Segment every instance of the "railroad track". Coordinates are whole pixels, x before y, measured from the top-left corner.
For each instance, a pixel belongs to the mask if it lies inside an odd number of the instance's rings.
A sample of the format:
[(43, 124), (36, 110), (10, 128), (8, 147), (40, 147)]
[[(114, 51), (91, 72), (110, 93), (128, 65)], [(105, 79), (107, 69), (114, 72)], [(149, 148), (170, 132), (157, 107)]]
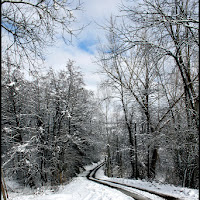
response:
[(145, 189), (124, 184), (112, 181), (99, 179), (100, 178), (96, 178), (96, 172), (106, 163), (104, 162), (93, 168), (95, 169), (90, 170), (86, 177), (90, 180), (103, 185), (116, 189), (129, 196), (136, 200), (153, 200), (157, 199), (164, 200), (182, 200), (178, 198), (158, 192)]

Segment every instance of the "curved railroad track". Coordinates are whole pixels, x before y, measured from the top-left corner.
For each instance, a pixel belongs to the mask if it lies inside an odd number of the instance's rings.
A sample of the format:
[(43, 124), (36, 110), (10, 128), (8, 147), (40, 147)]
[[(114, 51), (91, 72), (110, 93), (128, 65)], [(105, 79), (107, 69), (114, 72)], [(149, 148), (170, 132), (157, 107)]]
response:
[[(99, 179), (100, 178), (96, 178), (96, 172), (106, 163), (104, 162), (93, 168), (95, 169), (90, 170), (86, 177), (87, 177), (87, 179), (98, 183), (118, 190), (127, 195), (135, 199), (136, 200), (154, 200), (156, 196), (156, 199), (174, 200), (182, 200), (178, 198), (158, 192), (145, 189), (124, 184), (112, 181)], [(149, 193), (151, 197), (149, 197)], [(139, 193), (143, 192), (142, 193), (142, 194)]]

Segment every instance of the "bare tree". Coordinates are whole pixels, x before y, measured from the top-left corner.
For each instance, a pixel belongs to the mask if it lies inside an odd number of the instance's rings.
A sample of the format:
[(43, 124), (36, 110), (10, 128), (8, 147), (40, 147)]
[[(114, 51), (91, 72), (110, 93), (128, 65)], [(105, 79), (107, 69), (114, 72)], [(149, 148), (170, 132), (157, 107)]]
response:
[[(122, 5), (122, 15), (120, 19), (118, 16), (116, 23), (112, 18), (110, 25), (104, 28), (108, 33), (108, 45), (103, 47), (99, 54), (99, 62), (107, 76), (116, 84), (127, 90), (137, 102), (140, 107), (146, 119), (146, 132), (149, 136), (146, 145), (151, 144), (151, 148), (152, 152), (147, 153), (148, 157), (147, 160), (148, 177), (154, 177), (157, 163), (159, 159), (159, 141), (164, 133), (169, 135), (169, 126), (173, 128), (173, 137), (170, 132), (170, 138), (179, 138), (183, 133), (185, 139), (181, 140), (181, 145), (174, 145), (172, 155), (177, 151), (177, 155), (182, 158), (177, 169), (183, 168), (179, 179), (194, 188), (194, 178), (198, 168), (197, 162), (198, 158), (192, 149), (197, 149), (197, 133), (199, 129), (199, 113), (197, 105), (199, 101), (198, 92), (198, 78), (199, 74), (197, 53), (199, 44), (197, 35), (198, 33), (198, 17), (197, 1), (163, 1), (159, 0), (151, 1), (145, 0), (136, 6)], [(169, 138), (165, 134), (162, 143), (167, 144)], [(186, 143), (186, 140), (191, 142), (191, 150)], [(181, 76), (181, 80), (177, 79)], [(185, 109), (183, 112), (181, 107)]]
[(56, 38), (61, 37), (63, 38), (65, 42), (69, 44), (72, 38), (71, 37), (76, 35), (83, 27), (75, 28), (74, 23), (77, 20), (75, 16), (75, 11), (79, 11), (81, 9), (81, 5), (80, 1), (64, 1), (66, 0), (58, 1), (53, 0), (51, 1), (44, 0), (40, 1), (26, 0), (21, 1), (13, 0), (1, 0), (2, 16), (1, 24), (2, 32), (2, 62), (6, 62), (6, 56), (9, 55), (12, 65), (19, 67), (25, 66), (28, 67), (37, 65), (37, 59), (44, 59), (45, 48), (53, 42)]
[[(151, 46), (152, 50), (157, 54), (157, 59), (166, 56), (168, 56), (172, 58), (181, 75), (184, 86), (184, 91), (187, 108), (193, 112), (192, 117), (196, 122), (197, 127), (199, 130), (197, 109), (195, 105), (199, 102), (198, 92), (196, 77), (198, 74), (198, 63), (195, 62), (196, 58), (198, 61), (197, 54), (199, 45), (198, 32), (199, 29), (198, 24), (198, 1), (193, 0), (183, 1), (163, 1), (159, 0), (151, 1), (145, 0), (138, 6), (130, 6), (122, 5), (122, 11), (126, 13), (126, 18), (123, 18), (123, 24), (121, 29), (116, 28), (119, 36), (123, 42), (122, 45), (121, 51), (125, 51), (137, 45)], [(148, 33), (148, 39), (141, 34), (144, 31)], [(132, 23), (132, 26), (126, 25)]]

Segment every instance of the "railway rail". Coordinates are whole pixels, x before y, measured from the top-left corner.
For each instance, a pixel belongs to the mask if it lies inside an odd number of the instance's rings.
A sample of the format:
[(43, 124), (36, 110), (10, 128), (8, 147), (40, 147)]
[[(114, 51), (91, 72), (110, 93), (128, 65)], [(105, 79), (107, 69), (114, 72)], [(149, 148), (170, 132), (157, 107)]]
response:
[(116, 182), (114, 181), (104, 180), (97, 178), (96, 177), (96, 172), (106, 163), (104, 162), (93, 168), (95, 169), (90, 170), (86, 177), (87, 177), (87, 179), (103, 185), (116, 189), (129, 196), (136, 200), (153, 200), (157, 199), (173, 200), (180, 200), (182, 199), (158, 192), (145, 189), (121, 183)]

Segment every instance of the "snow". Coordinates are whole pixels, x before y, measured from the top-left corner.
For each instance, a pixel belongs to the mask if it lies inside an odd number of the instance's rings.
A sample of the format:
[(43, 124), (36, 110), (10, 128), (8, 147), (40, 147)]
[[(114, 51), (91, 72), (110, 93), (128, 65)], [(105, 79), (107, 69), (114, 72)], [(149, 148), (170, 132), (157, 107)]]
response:
[[(158, 200), (163, 200), (163, 198), (161, 198), (155, 195), (147, 193), (147, 192), (136, 190), (138, 189), (129, 188), (122, 186), (118, 185), (117, 186), (118, 187), (126, 190), (137, 194), (140, 195), (144, 196), (151, 199)], [(116, 185), (111, 183), (108, 184), (115, 186), (116, 186)], [(106, 184), (106, 181), (102, 181), (100, 182), (105, 182)]]
[(167, 184), (163, 184), (158, 182), (152, 181), (154, 182), (148, 182), (144, 180), (135, 180), (119, 178), (109, 178), (105, 176), (102, 169), (101, 169), (97, 171), (96, 178), (97, 178), (105, 180), (114, 181), (125, 184), (133, 186), (140, 188), (158, 192), (170, 195), (175, 197), (180, 198), (184, 200), (195, 200), (199, 199), (199, 190), (195, 189), (186, 188), (182, 187), (177, 187), (173, 185)]
[(27, 145), (28, 147), (28, 143), (24, 143), (26, 144), (18, 145), (17, 147), (17, 151), (20, 152), (25, 152), (26, 150)]
[(71, 116), (68, 110), (65, 110), (60, 112), (64, 115), (67, 114), (67, 117), (70, 118), (71, 118)]
[(14, 82), (12, 82), (7, 85), (10, 87), (11, 87), (15, 85), (17, 83)]
[[(62, 185), (58, 187), (58, 190), (53, 190), (51, 186), (42, 187), (35, 190), (31, 190), (30, 188), (23, 188), (13, 181), (9, 181), (6, 178), (6, 183), (8, 190), (9, 200), (130, 200), (134, 199), (130, 197), (115, 189), (105, 186), (99, 184), (86, 179), (86, 174), (87, 176), (88, 171), (92, 169), (100, 163), (98, 163), (83, 167), (87, 170), (81, 173), (68, 184)], [(167, 194), (172, 195), (184, 200), (195, 200), (199, 199), (199, 192), (198, 190), (180, 187), (176, 187), (172, 185), (153, 182), (152, 183), (142, 180), (135, 180), (119, 178), (109, 178), (105, 176), (102, 169), (100, 169), (97, 174), (97, 177), (106, 180), (115, 181), (134, 186), (138, 187), (152, 190)], [(132, 189), (130, 187), (130, 191), (135, 191), (146, 196), (145, 192), (138, 192), (138, 190)], [(148, 195), (155, 200), (159, 200), (161, 198)]]
[(63, 186), (60, 186), (59, 190), (55, 193), (53, 191), (49, 190), (45, 190), (45, 191), (41, 193), (29, 194), (13, 193), (9, 194), (10, 200), (117, 200), (132, 200), (132, 198), (128, 197), (120, 192), (101, 185), (88, 180), (84, 177), (76, 177), (78, 178), (74, 178), (72, 182), (67, 185)]
[(42, 134), (44, 132), (44, 128), (41, 126), (40, 125), (39, 129)]
[(12, 129), (10, 128), (5, 127), (3, 128), (6, 133), (11, 133), (12, 131)]

